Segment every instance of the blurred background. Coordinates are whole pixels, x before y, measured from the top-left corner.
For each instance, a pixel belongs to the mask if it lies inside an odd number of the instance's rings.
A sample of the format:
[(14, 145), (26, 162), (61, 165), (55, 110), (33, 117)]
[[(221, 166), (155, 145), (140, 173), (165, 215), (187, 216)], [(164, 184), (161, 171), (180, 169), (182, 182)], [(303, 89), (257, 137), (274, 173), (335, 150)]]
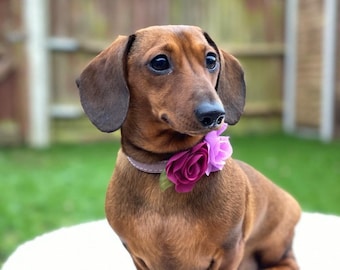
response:
[(228, 129), (234, 148), (234, 157), (242, 159), (254, 166), (290, 192), (298, 199), (304, 210), (340, 214), (340, 50), (340, 6), (336, 0), (164, 0), (0, 0), (0, 264), (22, 242), (42, 233), (59, 227), (104, 217), (103, 207), (106, 187), (114, 166), (116, 152), (119, 147), (119, 132), (112, 134), (101, 134), (86, 118), (80, 105), (75, 80), (87, 63), (119, 35), (128, 35), (140, 28), (152, 25), (181, 24), (197, 25), (206, 31), (222, 49), (228, 51), (239, 59), (245, 71), (247, 90), (246, 111), (237, 125)]

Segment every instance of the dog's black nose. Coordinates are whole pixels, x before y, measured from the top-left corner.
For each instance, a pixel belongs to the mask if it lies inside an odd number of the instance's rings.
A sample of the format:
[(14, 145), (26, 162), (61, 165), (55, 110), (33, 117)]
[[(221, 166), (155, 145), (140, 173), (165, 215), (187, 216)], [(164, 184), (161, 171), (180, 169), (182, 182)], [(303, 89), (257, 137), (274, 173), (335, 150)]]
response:
[(219, 103), (213, 103), (203, 102), (196, 108), (195, 113), (198, 120), (201, 124), (204, 127), (208, 128), (220, 125), (224, 120), (225, 114), (225, 112), (223, 106)]

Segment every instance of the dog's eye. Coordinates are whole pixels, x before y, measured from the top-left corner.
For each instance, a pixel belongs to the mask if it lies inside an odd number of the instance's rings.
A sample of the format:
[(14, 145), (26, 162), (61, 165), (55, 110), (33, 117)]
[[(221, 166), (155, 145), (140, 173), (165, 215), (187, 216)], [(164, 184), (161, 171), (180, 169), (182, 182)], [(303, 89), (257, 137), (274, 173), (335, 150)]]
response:
[(210, 71), (214, 71), (216, 68), (218, 63), (217, 61), (217, 57), (215, 53), (211, 52), (209, 52), (206, 56), (205, 62), (206, 60), (206, 66), (209, 70)]
[(170, 68), (170, 64), (168, 59), (166, 55), (162, 54), (161, 54), (159, 55), (158, 55), (152, 59), (149, 65), (151, 68), (151, 69), (157, 73), (161, 73), (162, 74), (165, 72), (163, 71), (168, 71)]

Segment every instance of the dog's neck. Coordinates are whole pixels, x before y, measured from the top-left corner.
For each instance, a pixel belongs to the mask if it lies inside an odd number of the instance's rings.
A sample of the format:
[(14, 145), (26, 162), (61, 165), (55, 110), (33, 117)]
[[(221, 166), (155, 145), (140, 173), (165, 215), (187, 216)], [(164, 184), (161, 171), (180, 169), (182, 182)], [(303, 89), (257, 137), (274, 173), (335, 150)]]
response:
[[(182, 151), (186, 150), (192, 147), (204, 139), (204, 135), (195, 137), (183, 134), (168, 134), (164, 133), (158, 136), (155, 136), (151, 139), (147, 139), (152, 143), (146, 142), (135, 134), (125, 134), (131, 132), (130, 130), (122, 129), (121, 145), (123, 152), (134, 160), (145, 163), (156, 163), (162, 161), (167, 160), (175, 154)], [(167, 149), (163, 152), (158, 151), (163, 149)]]
[(156, 164), (167, 160), (172, 156), (178, 151), (163, 153), (157, 153), (150, 151), (147, 150), (141, 147), (134, 144), (123, 136), (122, 137), (121, 142), (121, 146), (123, 151), (125, 155), (129, 157), (133, 160), (140, 163), (142, 162), (145, 164)]
[[(160, 174), (160, 184), (162, 191), (175, 184), (177, 192), (183, 193), (190, 192), (199, 180), (205, 175), (209, 176), (211, 172), (216, 172), (222, 170), (227, 160), (232, 154), (232, 147), (229, 141), (229, 137), (221, 136), (222, 132), (227, 128), (227, 124), (223, 124), (219, 130), (210, 132), (205, 136), (203, 140), (198, 143), (191, 148), (174, 154), (170, 159), (162, 159), (161, 161), (153, 162), (145, 162), (145, 160), (136, 160), (131, 154), (125, 153), (127, 159), (134, 168), (145, 173), (154, 174)], [(163, 173), (165, 173), (165, 178)]]

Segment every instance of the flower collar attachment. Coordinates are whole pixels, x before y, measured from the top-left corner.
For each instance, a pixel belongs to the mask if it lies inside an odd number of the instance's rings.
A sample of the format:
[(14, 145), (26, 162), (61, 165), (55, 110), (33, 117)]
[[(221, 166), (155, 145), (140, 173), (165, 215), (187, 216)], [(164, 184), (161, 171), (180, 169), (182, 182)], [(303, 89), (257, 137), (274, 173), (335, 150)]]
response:
[(229, 141), (229, 137), (220, 135), (227, 129), (227, 124), (223, 124), (219, 130), (209, 132), (205, 137), (204, 140), (193, 147), (189, 149), (175, 154), (168, 160), (161, 161), (153, 164), (145, 164), (128, 157), (129, 162), (137, 169), (147, 173), (161, 174), (160, 177), (160, 186), (163, 191), (175, 184), (175, 190), (180, 193), (184, 193), (192, 191), (197, 181), (201, 179), (204, 174), (208, 176), (213, 172), (222, 170), (228, 158), (231, 157), (233, 150)]

